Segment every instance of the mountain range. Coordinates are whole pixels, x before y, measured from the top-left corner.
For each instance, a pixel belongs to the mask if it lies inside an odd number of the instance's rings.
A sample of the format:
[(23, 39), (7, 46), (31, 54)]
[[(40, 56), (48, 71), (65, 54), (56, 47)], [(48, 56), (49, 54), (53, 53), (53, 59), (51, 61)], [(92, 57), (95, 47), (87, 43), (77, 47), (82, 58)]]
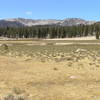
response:
[(63, 20), (59, 20), (53, 19), (43, 20), (39, 19), (37, 20), (31, 19), (17, 18), (10, 18), (8, 19), (1, 19), (0, 22), (0, 27), (8, 27), (6, 26), (13, 27), (17, 27), (28, 26), (29, 27), (39, 25), (52, 25), (67, 26), (80, 25), (81, 24), (86, 25), (90, 25), (96, 23), (96, 21), (88, 21), (83, 19), (77, 18), (67, 18)]

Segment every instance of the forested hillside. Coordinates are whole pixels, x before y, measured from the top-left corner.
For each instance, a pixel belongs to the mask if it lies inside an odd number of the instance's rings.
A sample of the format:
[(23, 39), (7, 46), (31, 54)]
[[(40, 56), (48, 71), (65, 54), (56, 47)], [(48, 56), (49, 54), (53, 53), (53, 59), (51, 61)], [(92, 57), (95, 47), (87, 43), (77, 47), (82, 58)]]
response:
[(69, 37), (67, 38), (76, 37), (91, 36), (95, 35), (95, 34), (99, 35), (100, 29), (100, 24), (98, 23), (91, 25), (85, 25), (69, 26), (65, 26), (49, 25), (36, 26), (28, 27), (0, 27), (0, 35), (1, 37), (16, 38), (64, 38)]

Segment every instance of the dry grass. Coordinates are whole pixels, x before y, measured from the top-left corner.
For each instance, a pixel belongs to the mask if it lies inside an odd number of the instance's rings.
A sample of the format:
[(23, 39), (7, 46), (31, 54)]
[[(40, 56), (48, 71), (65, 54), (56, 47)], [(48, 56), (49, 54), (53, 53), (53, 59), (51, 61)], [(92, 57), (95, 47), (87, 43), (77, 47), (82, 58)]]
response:
[(100, 100), (100, 58), (98, 54), (99, 54), (100, 47), (91, 45), (86, 46), (82, 45), (59, 46), (48, 45), (46, 46), (29, 46), (17, 44), (18, 45), (8, 46), (8, 50), (5, 54), (2, 50), (2, 48), (0, 48), (1, 52), (0, 59), (0, 94), (1, 100), (4, 100), (4, 98), (9, 98), (9, 95), (13, 97), (16, 100)]

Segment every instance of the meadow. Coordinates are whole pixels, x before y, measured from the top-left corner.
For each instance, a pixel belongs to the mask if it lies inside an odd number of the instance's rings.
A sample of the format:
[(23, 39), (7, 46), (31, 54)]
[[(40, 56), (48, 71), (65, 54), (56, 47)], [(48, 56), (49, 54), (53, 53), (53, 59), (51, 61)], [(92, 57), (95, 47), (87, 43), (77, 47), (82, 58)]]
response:
[[(3, 100), (100, 100), (100, 45), (99, 47), (100, 40), (77, 40), (79, 41), (71, 40), (63, 40), (59, 41), (59, 40), (54, 41), (48, 40), (23, 40), (17, 41), (0, 41), (1, 46), (0, 47), (0, 99)], [(68, 43), (69, 44), (62, 45), (57, 45), (57, 43)], [(83, 43), (90, 43), (88, 44), (81, 44)], [(95, 43), (97, 44), (92, 44)]]

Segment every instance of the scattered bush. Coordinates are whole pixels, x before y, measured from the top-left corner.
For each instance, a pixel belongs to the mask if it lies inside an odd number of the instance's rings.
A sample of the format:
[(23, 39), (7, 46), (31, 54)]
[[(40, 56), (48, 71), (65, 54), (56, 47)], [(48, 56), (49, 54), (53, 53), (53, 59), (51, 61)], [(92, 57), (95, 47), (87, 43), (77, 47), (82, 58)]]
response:
[(11, 94), (7, 94), (4, 98), (4, 100), (15, 100), (14, 97), (15, 96)]
[(26, 90), (23, 90), (19, 88), (13, 88), (12, 92), (18, 95), (26, 92), (24, 91)]
[(2, 44), (1, 46), (3, 50), (8, 50), (8, 45), (6, 44)]
[(55, 68), (53, 69), (56, 71), (59, 69)]
[(3, 100), (27, 100), (27, 96), (21, 95), (8, 94), (5, 96), (4, 96)]
[(54, 43), (47, 43), (47, 45), (54, 45)]

